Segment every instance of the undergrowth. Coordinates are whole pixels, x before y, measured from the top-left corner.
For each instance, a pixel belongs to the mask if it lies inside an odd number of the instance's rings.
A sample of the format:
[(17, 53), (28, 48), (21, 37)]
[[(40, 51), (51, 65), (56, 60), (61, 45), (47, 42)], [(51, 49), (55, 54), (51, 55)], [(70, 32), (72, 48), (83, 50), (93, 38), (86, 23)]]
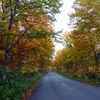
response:
[(3, 69), (1, 67), (0, 70), (0, 100), (22, 100), (22, 93), (26, 90), (32, 85), (36, 83), (45, 73), (41, 72), (37, 72), (33, 75), (28, 74), (30, 75), (23, 75), (20, 70), (20, 68), (12, 69), (13, 70), (8, 70), (8, 75), (6, 76), (8, 76), (7, 80), (3, 81), (2, 78)]
[(65, 77), (69, 78), (83, 82), (94, 85), (99, 86), (100, 86), (100, 74), (93, 74), (88, 72), (86, 73), (77, 73), (63, 72), (57, 72), (60, 74), (64, 76)]

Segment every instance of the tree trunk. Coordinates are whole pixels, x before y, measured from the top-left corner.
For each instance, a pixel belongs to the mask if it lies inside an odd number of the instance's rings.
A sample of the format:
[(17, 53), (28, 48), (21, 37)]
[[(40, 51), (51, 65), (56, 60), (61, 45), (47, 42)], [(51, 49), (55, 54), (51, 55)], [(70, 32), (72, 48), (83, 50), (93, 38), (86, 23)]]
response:
[(45, 64), (42, 64), (42, 70), (45, 71)]
[(2, 31), (0, 29), (0, 40), (3, 38), (1, 37), (2, 35)]
[(8, 35), (7, 38), (6, 44), (5, 53), (4, 64), (4, 68), (3, 79), (4, 81), (7, 77), (7, 71), (6, 73), (8, 62), (9, 52), (8, 48), (9, 48), (10, 39), (10, 35)]
[(96, 66), (99, 66), (100, 55), (100, 51), (97, 53), (95, 53), (95, 62)]
[[(6, 73), (8, 63), (9, 51), (10, 51), (9, 47), (10, 41), (10, 34), (8, 34), (7, 37), (5, 50), (5, 54), (4, 63), (4, 68), (3, 79), (4, 81), (7, 77), (7, 71)], [(8, 30), (11, 31), (13, 23), (14, 23), (14, 18), (16, 13), (16, 9), (18, 5), (19, 0), (16, 0), (14, 9), (12, 9), (12, 5), (10, 0), (10, 4), (11, 12), (10, 18)], [(6, 8), (7, 4), (7, 1), (9, 0), (2, 0), (2, 3), (3, 15), (7, 15), (6, 14), (7, 6)], [(5, 20), (5, 18), (2, 19)], [(3, 16), (3, 17), (4, 17), (5, 16)]]

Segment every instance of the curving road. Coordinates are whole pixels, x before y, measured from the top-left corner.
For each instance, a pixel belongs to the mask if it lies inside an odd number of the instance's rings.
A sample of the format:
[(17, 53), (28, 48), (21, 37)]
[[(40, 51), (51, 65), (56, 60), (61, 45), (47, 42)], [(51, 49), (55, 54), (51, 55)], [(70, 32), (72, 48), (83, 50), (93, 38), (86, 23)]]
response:
[(29, 100), (100, 100), (100, 87), (97, 87), (90, 85), (78, 82), (79, 81), (75, 81), (73, 80), (67, 79), (61, 76), (56, 73), (52, 72), (49, 72), (40, 82), (38, 86), (35, 90), (31, 95), (29, 98)]

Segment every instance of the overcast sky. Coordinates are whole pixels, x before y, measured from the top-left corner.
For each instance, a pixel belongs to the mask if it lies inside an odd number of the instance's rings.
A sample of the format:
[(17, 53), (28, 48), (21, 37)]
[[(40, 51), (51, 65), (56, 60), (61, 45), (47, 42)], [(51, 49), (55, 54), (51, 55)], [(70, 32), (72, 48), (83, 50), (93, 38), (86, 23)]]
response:
[[(63, 29), (63, 32), (61, 34), (63, 35), (65, 32), (70, 31), (70, 27), (68, 26), (69, 20), (68, 14), (72, 12), (73, 11), (72, 7), (71, 7), (73, 3), (75, 0), (62, 0), (63, 4), (63, 5), (61, 9), (62, 12), (56, 16), (57, 21), (53, 24), (55, 25), (54, 28), (57, 32), (58, 31)], [(62, 44), (58, 43), (54, 44), (56, 45), (56, 51), (63, 48)]]

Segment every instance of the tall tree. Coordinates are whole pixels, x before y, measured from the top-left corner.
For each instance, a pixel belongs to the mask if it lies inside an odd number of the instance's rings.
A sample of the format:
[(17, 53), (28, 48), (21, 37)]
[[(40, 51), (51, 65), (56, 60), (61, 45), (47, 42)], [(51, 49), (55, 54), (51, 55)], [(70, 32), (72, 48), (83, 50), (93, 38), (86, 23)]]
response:
[[(6, 70), (8, 63), (8, 59), (10, 50), (17, 44), (20, 40), (28, 31), (28, 30), (32, 29), (33, 31), (34, 27), (31, 23), (32, 22), (33, 24), (34, 20), (39, 22), (39, 20), (41, 24), (43, 22), (39, 19), (40, 17), (38, 16), (44, 15), (46, 12), (50, 18), (54, 19), (54, 14), (59, 13), (59, 8), (61, 7), (60, 0), (48, 0), (48, 2), (45, 0), (41, 1), (27, 0), (2, 0), (1, 5), (2, 3), (2, 9), (1, 7), (2, 13), (2, 20), (0, 20), (2, 25), (4, 26), (0, 28), (0, 30), (2, 33), (3, 34), (7, 34), (6, 37), (7, 35), (6, 43), (5, 52), (5, 56), (4, 71), (3, 80), (7, 79), (6, 78)], [(17, 29), (21, 31), (21, 33), (20, 37), (16, 40), (14, 44), (12, 46), (10, 43), (11, 34), (13, 34), (12, 28), (14, 24), (15, 25), (19, 22), (23, 23), (22, 24), (20, 28), (20, 26), (17, 26)], [(37, 15), (35, 16), (33, 20), (29, 19), (29, 15), (30, 17), (33, 14)]]
[[(100, 16), (99, 18), (100, 14), (99, 10), (100, 8), (100, 1), (98, 0), (85, 0), (85, 3), (84, 0), (75, 0), (73, 7), (75, 11), (76, 12), (70, 15), (71, 21), (72, 22), (71, 25), (74, 29), (75, 31), (74, 30), (72, 34), (74, 39), (74, 44), (78, 50), (79, 47), (80, 51), (84, 52), (87, 57), (85, 58), (88, 59), (90, 54), (94, 54), (95, 63), (97, 63), (94, 65), (99, 66), (99, 62), (100, 56), (99, 57), (100, 47), (99, 49), (100, 41)], [(81, 56), (83, 56), (82, 53), (81, 54)], [(87, 63), (87, 60), (86, 61)]]

